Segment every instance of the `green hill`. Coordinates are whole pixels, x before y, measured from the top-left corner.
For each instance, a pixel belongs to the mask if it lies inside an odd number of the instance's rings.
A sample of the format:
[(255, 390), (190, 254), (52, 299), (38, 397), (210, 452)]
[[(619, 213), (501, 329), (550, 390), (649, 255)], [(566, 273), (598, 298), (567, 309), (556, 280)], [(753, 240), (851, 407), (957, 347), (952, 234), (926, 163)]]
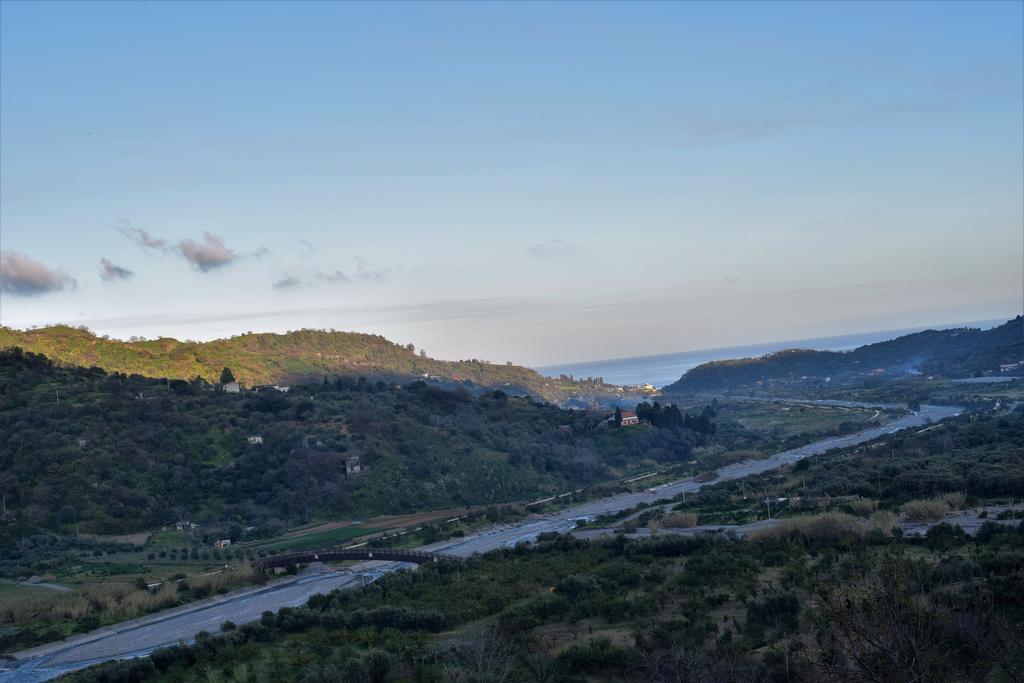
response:
[(606, 413), (564, 409), (496, 391), (475, 396), (465, 391), (450, 391), (419, 381), (403, 386), (346, 379), (296, 386), (289, 392), (226, 393), (199, 382), (157, 380), (53, 363), (46, 357), (14, 349), (0, 352), (0, 494), (6, 498), (6, 517), (0, 515), (0, 549), (37, 529), (89, 533), (118, 533), (149, 529), (183, 516), (198, 522), (244, 521), (247, 525), (296, 524), (312, 519), (408, 512), (537, 499), (665, 463), (686, 464), (702, 436), (680, 424), (616, 429), (605, 422)]
[[(759, 357), (710, 362), (689, 370), (678, 381), (663, 389), (666, 394), (694, 391), (719, 391), (748, 388), (760, 384), (783, 384), (809, 380), (823, 380), (894, 379), (916, 374), (934, 375), (953, 378), (979, 376), (983, 374), (1000, 374), (999, 366), (1024, 360), (1024, 317), (1018, 316), (1002, 325), (988, 330), (969, 328), (924, 331), (842, 352), (791, 349)], [(1024, 374), (1024, 367), (1020, 367), (1005, 374)]]
[(406, 381), (427, 377), (429, 381), (450, 385), (457, 383), (502, 390), (512, 394), (527, 394), (553, 403), (585, 405), (599, 399), (619, 397), (615, 387), (603, 383), (549, 378), (522, 366), (492, 364), (482, 360), (440, 361), (417, 353), (412, 345), (402, 346), (377, 335), (304, 329), (283, 334), (248, 334), (206, 342), (181, 341), (171, 338), (127, 342), (94, 336), (90, 331), (63, 325), (23, 331), (0, 326), (0, 349), (16, 347), (46, 356), (61, 363), (149, 377), (192, 380), (198, 377), (216, 383), (223, 368), (229, 367), (238, 381), (247, 386), (262, 384), (301, 384), (339, 376)]

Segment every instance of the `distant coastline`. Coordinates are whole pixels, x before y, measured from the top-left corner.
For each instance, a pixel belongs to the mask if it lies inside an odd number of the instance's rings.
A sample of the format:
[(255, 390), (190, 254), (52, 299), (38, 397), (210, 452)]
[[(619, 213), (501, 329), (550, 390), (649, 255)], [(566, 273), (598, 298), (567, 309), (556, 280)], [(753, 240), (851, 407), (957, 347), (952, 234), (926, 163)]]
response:
[(687, 370), (707, 362), (744, 357), (755, 357), (785, 349), (798, 348), (838, 351), (848, 350), (862, 346), (929, 329), (948, 329), (963, 327), (987, 329), (1003, 323), (1006, 319), (996, 319), (941, 325), (924, 326), (892, 330), (746, 345), (686, 351), (665, 354), (589, 361), (551, 365), (533, 368), (538, 372), (549, 377), (557, 377), (564, 374), (578, 378), (601, 377), (608, 383), (626, 386), (640, 385), (649, 383), (660, 388), (677, 380)]

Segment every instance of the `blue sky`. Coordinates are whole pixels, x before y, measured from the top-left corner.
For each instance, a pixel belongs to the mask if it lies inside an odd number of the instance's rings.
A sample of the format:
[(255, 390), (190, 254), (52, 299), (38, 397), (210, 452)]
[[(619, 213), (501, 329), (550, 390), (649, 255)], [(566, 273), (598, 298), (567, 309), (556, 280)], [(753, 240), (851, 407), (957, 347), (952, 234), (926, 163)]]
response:
[(477, 357), (534, 364), (645, 354), (1015, 315), (1024, 308), (1024, 18), (1021, 3), (424, 3), (5, 3), (0, 6), (0, 241), (5, 254), (0, 316), (4, 325), (87, 324), (99, 333), (208, 339), (242, 332), (317, 327), (376, 332), (447, 358)]

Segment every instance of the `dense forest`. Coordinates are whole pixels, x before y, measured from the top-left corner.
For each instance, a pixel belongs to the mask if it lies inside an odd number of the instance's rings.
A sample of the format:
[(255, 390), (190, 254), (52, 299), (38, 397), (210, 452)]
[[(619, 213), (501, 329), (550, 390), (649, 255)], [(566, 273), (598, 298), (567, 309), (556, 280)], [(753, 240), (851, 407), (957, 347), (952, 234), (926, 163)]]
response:
[[(940, 523), (919, 540), (904, 538), (882, 513), (918, 495), (977, 495), (1018, 491), (1024, 415), (961, 421), (893, 445), (898, 456), (920, 451), (915, 458), (881, 457), (880, 486), (864, 477), (844, 485), (853, 470), (836, 466), (853, 457), (871, 457), (877, 449), (856, 449), (808, 460), (745, 482), (722, 482), (688, 498), (678, 509), (710, 510), (749, 506), (745, 490), (782, 492), (801, 479), (810, 493), (861, 491), (881, 499), (858, 498), (859, 510), (840, 497), (806, 514), (791, 510), (785, 523), (742, 540), (723, 535), (683, 536), (665, 533), (640, 541), (622, 535), (590, 542), (567, 536), (542, 536), (534, 546), (499, 550), (458, 563), (429, 565), (385, 577), (366, 588), (316, 596), (305, 607), (283, 610), (246, 625), (223, 624), (220, 634), (200, 634), (195, 644), (156, 651), (150, 658), (103, 665), (72, 676), (79, 682), (145, 681), (561, 681), (730, 682), (765, 681), (1015, 681), (1024, 673), (1024, 524), (986, 522), (974, 537)], [(1015, 471), (1018, 478), (1004, 485), (976, 480), (994, 466), (1004, 476)], [(926, 474), (941, 465), (940, 459), (949, 460), (950, 476)], [(917, 472), (926, 472), (925, 483), (914, 481)]]
[[(759, 383), (795, 382), (807, 377), (821, 381), (826, 377), (835, 382), (851, 378), (898, 378), (919, 374), (949, 377), (971, 377), (985, 373), (999, 373), (999, 366), (1024, 360), (1024, 317), (1019, 316), (991, 330), (964, 328), (937, 331), (931, 330), (907, 335), (887, 341), (868, 345), (846, 352), (818, 351), (797, 349), (782, 351), (761, 357), (710, 362), (689, 370), (678, 381), (664, 388), (666, 394), (747, 389)], [(1007, 374), (1024, 376), (1024, 367), (1020, 367)]]
[(96, 336), (87, 330), (64, 325), (22, 331), (0, 326), (0, 349), (15, 347), (42, 354), (62, 364), (102, 368), (108, 372), (187, 380), (202, 378), (211, 383), (218, 380), (223, 367), (231, 368), (236, 379), (245, 385), (306, 383), (320, 380), (324, 375), (407, 382), (420, 377), (447, 387), (500, 389), (509, 394), (527, 394), (552, 403), (585, 405), (622, 396), (616, 388), (595, 380), (554, 379), (543, 376), (530, 369), (509, 363), (497, 364), (475, 359), (454, 362), (432, 359), (411, 344), (399, 345), (377, 335), (319, 330), (301, 330), (280, 334), (247, 334), (206, 342), (180, 341), (172, 338), (119, 340)]
[(203, 381), (157, 380), (92, 369), (59, 366), (42, 356), (15, 349), (0, 353), (0, 430), (5, 436), (0, 458), (0, 492), (7, 506), (0, 537), (10, 539), (38, 529), (87, 533), (119, 533), (148, 529), (179, 520), (279, 527), (322, 517), (357, 516), (528, 500), (606, 480), (640, 468), (691, 461), (695, 448), (712, 438), (746, 447), (752, 440), (740, 430), (728, 429), (713, 438), (707, 416), (681, 416), (674, 421), (619, 430), (605, 420), (609, 413), (568, 410), (495, 391), (480, 396), (437, 388), (418, 381), (404, 386), (340, 378), (281, 391), (226, 393)]

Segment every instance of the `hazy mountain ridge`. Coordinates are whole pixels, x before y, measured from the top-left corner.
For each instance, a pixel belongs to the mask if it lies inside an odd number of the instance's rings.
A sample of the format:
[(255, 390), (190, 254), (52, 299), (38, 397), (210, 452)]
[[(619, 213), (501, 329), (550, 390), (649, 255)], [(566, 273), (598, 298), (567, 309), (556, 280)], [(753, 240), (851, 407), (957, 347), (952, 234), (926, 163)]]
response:
[[(688, 371), (676, 382), (664, 388), (666, 393), (693, 391), (716, 391), (754, 385), (759, 382), (794, 381), (804, 378), (833, 379), (864, 377), (896, 378), (914, 374), (925, 374), (949, 377), (969, 377), (985, 373), (999, 373), (999, 365), (1024, 360), (1024, 317), (1018, 316), (999, 326), (988, 330), (969, 328), (924, 331), (842, 352), (798, 349), (785, 350), (759, 357), (709, 362)], [(1008, 374), (1023, 374), (1024, 368), (1018, 368)]]
[(470, 383), (515, 394), (529, 394), (537, 398), (561, 404), (574, 400), (583, 401), (602, 395), (612, 396), (615, 388), (601, 383), (547, 378), (531, 369), (515, 365), (501, 365), (478, 360), (450, 361), (437, 360), (421, 354), (412, 345), (402, 346), (377, 335), (317, 330), (299, 330), (282, 334), (252, 333), (206, 342), (181, 341), (171, 338), (127, 342), (97, 336), (87, 330), (62, 325), (23, 331), (0, 326), (0, 348), (20, 347), (27, 351), (43, 354), (57, 362), (85, 367), (100, 367), (107, 371), (151, 377), (190, 380), (200, 377), (210, 382), (217, 382), (223, 367), (229, 367), (238, 381), (248, 386), (260, 384), (295, 384), (321, 380), (326, 376), (366, 376), (374, 379), (409, 380), (426, 376), (441, 383)]

